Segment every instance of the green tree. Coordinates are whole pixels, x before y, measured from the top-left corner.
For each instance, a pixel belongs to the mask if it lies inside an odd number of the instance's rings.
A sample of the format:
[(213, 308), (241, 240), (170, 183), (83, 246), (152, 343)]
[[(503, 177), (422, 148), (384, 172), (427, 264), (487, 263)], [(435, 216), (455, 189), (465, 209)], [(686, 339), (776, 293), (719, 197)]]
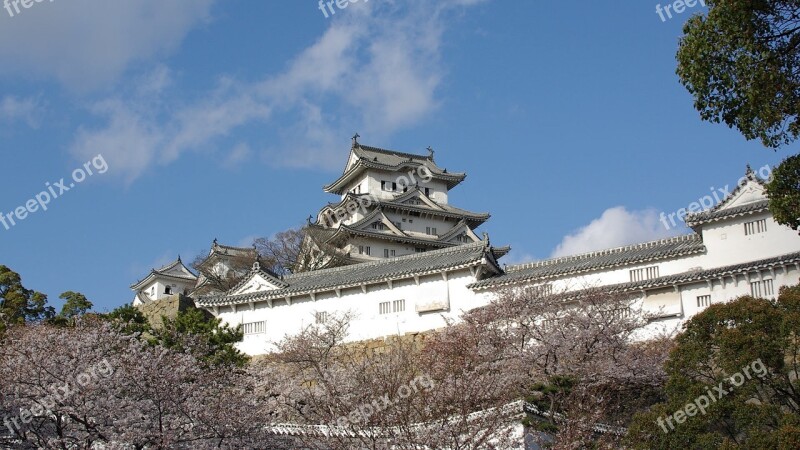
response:
[[(190, 308), (184, 311), (180, 311), (174, 318), (163, 317), (163, 326), (153, 331), (154, 338), (166, 348), (182, 351), (191, 351), (196, 354), (200, 353), (201, 360), (213, 365), (229, 365), (241, 367), (245, 365), (249, 358), (237, 350), (233, 344), (242, 341), (243, 335), (240, 327), (233, 328), (221, 324), (221, 320), (214, 317), (202, 310), (195, 308)], [(196, 338), (187, 341), (187, 337), (199, 338), (200, 345)]]
[(705, 120), (737, 128), (748, 140), (760, 139), (765, 146), (775, 148), (795, 140), (800, 132), (800, 19), (798, 0), (741, 0), (733, 1), (707, 0), (709, 11), (707, 15), (695, 15), (687, 21), (677, 55), (678, 65), (677, 72), (682, 83), (694, 97), (696, 108)]
[[(733, 1), (707, 0), (709, 11), (707, 15), (695, 15), (687, 21), (677, 55), (678, 65), (677, 72), (682, 83), (694, 97), (694, 104), (703, 120), (725, 124), (740, 131), (747, 140), (758, 139), (767, 147), (776, 148), (797, 140), (800, 129), (800, 0), (737, 0)], [(800, 226), (798, 211), (800, 202), (800, 176), (796, 161), (778, 169), (782, 180), (771, 182), (768, 191), (771, 211), (778, 222), (796, 229)]]
[(55, 315), (54, 308), (47, 306), (47, 295), (26, 288), (22, 285), (21, 276), (4, 265), (0, 265), (0, 332), (4, 331), (9, 325), (21, 324), (49, 319)]
[(138, 335), (152, 338), (152, 328), (144, 314), (137, 308), (130, 304), (126, 304), (115, 309), (103, 316), (108, 320), (112, 321), (124, 334), (129, 335), (137, 334)]
[(800, 155), (795, 155), (784, 160), (774, 171), (772, 175), (772, 179), (765, 188), (770, 199), (770, 209), (776, 221), (781, 224), (786, 225), (796, 230), (800, 229)]
[(93, 307), (93, 305), (83, 294), (71, 291), (63, 292), (59, 297), (60, 299), (65, 300), (65, 302), (59, 315), (69, 319), (81, 316)]
[(726, 304), (713, 305), (691, 319), (677, 338), (677, 343), (665, 367), (669, 377), (665, 390), (667, 401), (656, 405), (649, 412), (637, 415), (629, 429), (628, 445), (633, 448), (684, 448), (703, 449), (707, 448), (790, 449), (800, 448), (800, 383), (796, 375), (800, 368), (800, 286), (782, 289), (777, 301), (742, 297)]

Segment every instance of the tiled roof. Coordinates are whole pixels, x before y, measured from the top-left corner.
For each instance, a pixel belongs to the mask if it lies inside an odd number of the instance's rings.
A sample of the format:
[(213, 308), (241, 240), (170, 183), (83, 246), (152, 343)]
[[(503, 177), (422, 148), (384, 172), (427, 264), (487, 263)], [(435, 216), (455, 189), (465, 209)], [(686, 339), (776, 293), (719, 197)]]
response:
[[(757, 176), (748, 164), (745, 175), (731, 192), (727, 194), (725, 198), (716, 205), (708, 210), (686, 215), (685, 220), (686, 226), (695, 227), (705, 223), (712, 222), (727, 218), (745, 215), (766, 210), (767, 210), (768, 200), (757, 201), (735, 207), (727, 207), (743, 189), (752, 183), (764, 187), (766, 182)], [(741, 184), (741, 180), (747, 181)]]
[(617, 293), (626, 293), (672, 286), (707, 280), (717, 279), (758, 270), (763, 270), (788, 265), (800, 265), (800, 252), (795, 252), (776, 257), (704, 270), (697, 270), (635, 282), (628, 282), (569, 292), (558, 295), (568, 298), (580, 297), (598, 291)]
[(352, 153), (358, 158), (357, 162), (345, 170), (341, 177), (332, 183), (324, 187), (326, 192), (341, 194), (349, 181), (366, 168), (370, 168), (391, 171), (399, 171), (408, 168), (416, 168), (423, 166), (427, 168), (435, 178), (445, 181), (450, 189), (465, 179), (466, 173), (450, 173), (436, 164), (431, 156), (418, 155), (362, 145), (356, 142), (351, 149)]
[(158, 269), (152, 269), (148, 276), (129, 287), (134, 290), (139, 290), (154, 279), (156, 277), (169, 278), (182, 281), (189, 281), (196, 282), (197, 278), (182, 262), (180, 256), (178, 259)]
[[(220, 296), (202, 297), (196, 301), (199, 306), (208, 307), (222, 305), (239, 304), (270, 299), (279, 299), (287, 297), (359, 286), (392, 280), (408, 278), (415, 275), (423, 275), (478, 264), (485, 258), (494, 265), (494, 259), (491, 255), (491, 249), (486, 242), (481, 241), (440, 250), (357, 264), (349, 266), (299, 273), (285, 276), (282, 280), (289, 285), (285, 288), (232, 296)], [(496, 271), (501, 270), (495, 265)]]
[(524, 282), (530, 282), (591, 272), (616, 267), (632, 265), (639, 263), (702, 253), (706, 251), (700, 235), (694, 234), (689, 234), (677, 237), (628, 246), (609, 249), (590, 253), (546, 260), (507, 267), (505, 275), (473, 284), (469, 287), (476, 289), (480, 289)]
[(686, 224), (691, 227), (728, 218), (747, 215), (755, 213), (767, 211), (769, 202), (768, 200), (763, 200), (725, 209), (703, 211), (695, 214), (687, 215), (685, 219)]
[(504, 246), (502, 247), (493, 247), (492, 250), (493, 255), (496, 259), (500, 259), (511, 251), (511, 247), (509, 246)]
[(331, 211), (344, 210), (349, 202), (355, 202), (357, 205), (369, 208), (381, 207), (387, 209), (414, 212), (450, 218), (467, 220), (472, 228), (476, 228), (492, 216), (488, 213), (477, 213), (452, 206), (448, 204), (442, 204), (432, 201), (438, 208), (433, 208), (427, 204), (413, 205), (402, 202), (401, 197), (391, 200), (382, 200), (375, 197), (371, 197), (370, 194), (358, 194), (348, 193), (339, 203), (330, 203), (322, 208), (318, 214), (318, 219), (323, 216), (322, 212), (329, 208)]

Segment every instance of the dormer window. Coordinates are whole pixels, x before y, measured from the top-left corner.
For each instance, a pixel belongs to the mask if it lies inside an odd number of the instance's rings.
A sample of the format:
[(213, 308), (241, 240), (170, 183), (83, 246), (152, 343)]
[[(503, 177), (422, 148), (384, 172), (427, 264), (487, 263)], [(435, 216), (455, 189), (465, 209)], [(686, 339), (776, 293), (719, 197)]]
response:
[(172, 295), (172, 289), (169, 285), (165, 287), (164, 295)]

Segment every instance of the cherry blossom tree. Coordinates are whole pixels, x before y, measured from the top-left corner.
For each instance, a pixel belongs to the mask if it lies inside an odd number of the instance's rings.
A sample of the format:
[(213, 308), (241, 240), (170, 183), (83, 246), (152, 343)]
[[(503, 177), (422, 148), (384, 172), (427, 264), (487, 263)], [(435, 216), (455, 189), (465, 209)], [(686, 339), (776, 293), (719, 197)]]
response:
[(133, 449), (228, 448), (290, 448), (287, 444), (266, 433), (259, 406), (264, 401), (253, 395), (254, 377), (243, 370), (206, 364), (194, 353), (203, 354), (203, 341), (197, 341), (193, 352), (179, 352), (148, 344), (136, 336), (124, 334), (111, 324), (98, 321), (86, 321), (68, 329), (43, 325), (14, 327), (7, 332), (0, 350), (0, 373), (5, 374), (0, 390), (0, 411), (4, 416), (3, 426), (0, 430), (0, 445), (16, 448), (127, 448)]

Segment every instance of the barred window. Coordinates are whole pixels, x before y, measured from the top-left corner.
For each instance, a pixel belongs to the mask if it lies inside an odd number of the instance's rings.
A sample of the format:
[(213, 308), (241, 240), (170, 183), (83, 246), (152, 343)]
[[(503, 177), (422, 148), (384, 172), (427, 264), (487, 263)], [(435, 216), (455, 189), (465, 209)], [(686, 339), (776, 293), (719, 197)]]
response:
[(771, 278), (766, 280), (756, 281), (750, 283), (751, 291), (751, 295), (756, 298), (770, 298), (774, 296), (773, 281)]
[(385, 314), (389, 314), (391, 311), (391, 303), (389, 302), (381, 302), (379, 305), (379, 314), (383, 315)]
[(401, 300), (395, 300), (392, 302), (393, 310), (394, 313), (405, 311), (405, 300), (403, 299)]
[(762, 233), (766, 231), (766, 219), (763, 219), (744, 223), (745, 235), (750, 235)]
[(260, 334), (265, 333), (266, 329), (266, 322), (260, 321), (261, 322), (256, 322), (244, 323), (242, 326), (244, 336), (245, 335), (249, 335)]
[(315, 321), (318, 325), (319, 324), (325, 323), (328, 319), (328, 312), (316, 312), (315, 315)]
[(626, 318), (630, 317), (631, 313), (631, 312), (630, 308), (619, 308), (612, 310), (612, 316), (619, 319), (622, 318)]
[(706, 307), (710, 305), (711, 303), (711, 295), (700, 295), (702, 296), (697, 296), (696, 300), (697, 302), (697, 307)]
[(633, 282), (642, 281), (657, 278), (659, 277), (659, 273), (658, 266), (647, 267), (638, 269), (634, 269), (630, 270), (630, 281)]

